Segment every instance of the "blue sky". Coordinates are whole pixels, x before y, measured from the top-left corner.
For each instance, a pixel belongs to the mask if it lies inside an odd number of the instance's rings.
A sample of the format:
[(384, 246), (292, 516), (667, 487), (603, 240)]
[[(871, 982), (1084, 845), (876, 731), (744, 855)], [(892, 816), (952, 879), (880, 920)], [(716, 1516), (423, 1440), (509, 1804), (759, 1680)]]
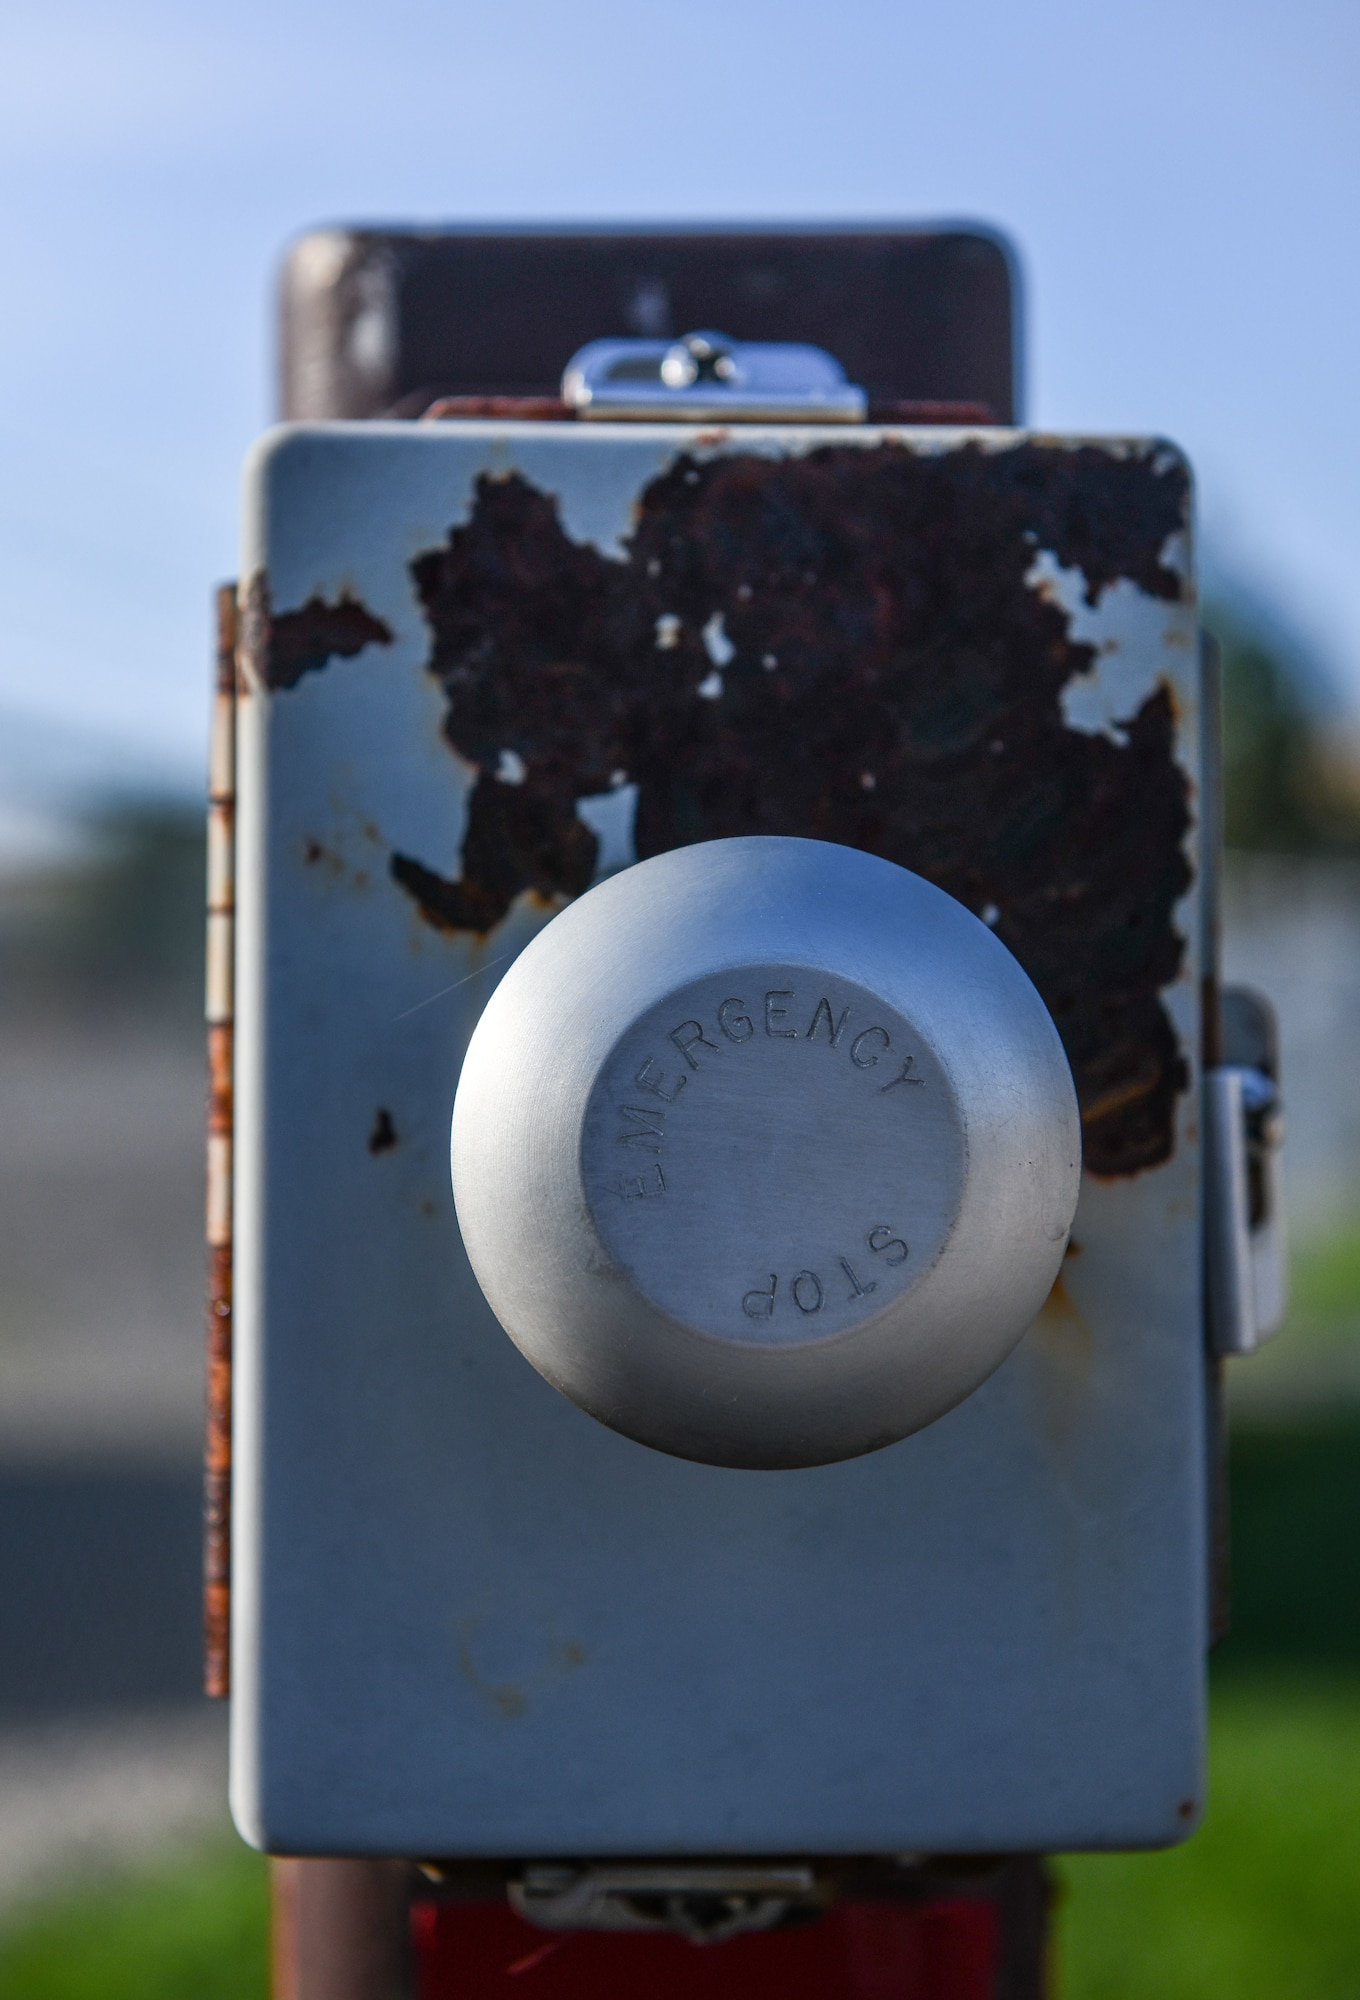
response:
[(194, 781), (202, 764), (211, 583), (234, 572), (238, 463), (271, 412), (271, 284), (280, 247), (307, 224), (340, 219), (982, 218), (1012, 235), (1025, 268), (1028, 413), (1045, 427), (1165, 432), (1188, 448), (1200, 473), (1203, 519), (1217, 560), (1278, 608), (1329, 665), (1353, 714), (1360, 716), (1360, 274), (1356, 220), (1360, 181), (1360, 8), (1333, 0), (1149, 0), (810, 4), (806, 1), (501, 0), (499, 5), (236, 0), (231, 9), (154, 1), (9, 3), (0, 34), (0, 708), (78, 731)]

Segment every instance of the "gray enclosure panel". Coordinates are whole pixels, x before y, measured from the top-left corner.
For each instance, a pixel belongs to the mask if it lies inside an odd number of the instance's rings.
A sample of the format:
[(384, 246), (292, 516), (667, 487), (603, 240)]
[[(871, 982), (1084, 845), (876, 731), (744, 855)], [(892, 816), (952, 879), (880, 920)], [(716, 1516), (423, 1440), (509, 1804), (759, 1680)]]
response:
[[(671, 429), (360, 425), (276, 434), (249, 474), (244, 577), (265, 570), (275, 615), (352, 594), (393, 636), (269, 691), (253, 680), (241, 696), (233, 1805), (246, 1838), (275, 1852), (436, 1854), (993, 1851), (1163, 1844), (1190, 1831), (1201, 1805), (1205, 1559), (1198, 1133), (1193, 1088), (1178, 1098), (1173, 1155), (1151, 1171), (1086, 1182), (1062, 1285), (1011, 1359), (959, 1409), (908, 1441), (849, 1464), (783, 1473), (719, 1470), (663, 1456), (605, 1430), (542, 1381), (496, 1325), (462, 1254), (448, 1183), (448, 1130), (461, 1053), (498, 973), (552, 912), (526, 893), (486, 939), (435, 930), (388, 871), (393, 850), (454, 873), (474, 771), (450, 750), (410, 563), (467, 517), (477, 473), (515, 467), (558, 501), (568, 534), (616, 556), (635, 496), (689, 440)], [(1128, 714), (1159, 677), (1174, 686), (1181, 762), (1197, 771), (1193, 606), (1151, 600), (1121, 580), (1070, 617), (1123, 636), (1072, 700), (1075, 728)], [(1165, 1001), (1194, 1074), (1199, 970), (1194, 892), (1176, 913), (1187, 951)], [(707, 451), (802, 452), (826, 439), (747, 433)], [(625, 842), (626, 799), (584, 808)], [(956, 449), (954, 434), (906, 433), (913, 450)], [(369, 1149), (383, 1110), (397, 1143)]]

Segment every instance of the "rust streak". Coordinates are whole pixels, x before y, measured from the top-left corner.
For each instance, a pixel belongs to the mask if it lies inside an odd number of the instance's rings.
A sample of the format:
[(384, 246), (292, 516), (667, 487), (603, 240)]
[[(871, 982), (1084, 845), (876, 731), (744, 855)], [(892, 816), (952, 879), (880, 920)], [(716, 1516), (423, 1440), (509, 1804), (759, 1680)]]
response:
[(1081, 1122), (1086, 1128), (1129, 1107), (1156, 1089), (1160, 1079), (1160, 1065), (1154, 1062), (1149, 1064), (1142, 1072), (1124, 1081), (1094, 1098), (1083, 1101), (1081, 1108)]

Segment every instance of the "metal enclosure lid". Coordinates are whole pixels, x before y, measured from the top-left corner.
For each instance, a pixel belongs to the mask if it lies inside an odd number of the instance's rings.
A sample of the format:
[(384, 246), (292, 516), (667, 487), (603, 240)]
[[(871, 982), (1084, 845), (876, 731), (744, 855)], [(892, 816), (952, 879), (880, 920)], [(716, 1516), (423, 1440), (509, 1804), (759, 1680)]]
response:
[(439, 395), (553, 396), (572, 351), (601, 336), (679, 336), (689, 327), (719, 326), (743, 341), (808, 341), (828, 349), (875, 402), (972, 402), (1002, 423), (1021, 417), (1018, 258), (1006, 238), (977, 224), (743, 225), (698, 223), (667, 228), (594, 225), (415, 227), (336, 226), (307, 232), (290, 249), (280, 276), (280, 414), (302, 420), (418, 415)]
[[(277, 1852), (532, 1855), (994, 1852), (1158, 1845), (1190, 1832), (1202, 1804), (1205, 1490), (1199, 1151), (1198, 674), (1186, 467), (1157, 441), (1031, 438), (1015, 432), (761, 430), (472, 423), (298, 427), (265, 440), (248, 473), (239, 739), (236, 1526), (232, 1799), (246, 1837)], [(957, 893), (1016, 953), (1060, 1027), (1081, 1104), (1088, 1168), (1061, 1282), (1014, 1354), (974, 1396), (914, 1438), (858, 1461), (797, 1472), (739, 1472), (666, 1458), (602, 1429), (543, 1383), (497, 1327), (462, 1254), (447, 1185), (447, 1127), (463, 1048), (504, 965), (590, 879), (684, 840), (767, 829), (869, 844)], [(761, 530), (773, 518), (800, 553), (783, 567)]]

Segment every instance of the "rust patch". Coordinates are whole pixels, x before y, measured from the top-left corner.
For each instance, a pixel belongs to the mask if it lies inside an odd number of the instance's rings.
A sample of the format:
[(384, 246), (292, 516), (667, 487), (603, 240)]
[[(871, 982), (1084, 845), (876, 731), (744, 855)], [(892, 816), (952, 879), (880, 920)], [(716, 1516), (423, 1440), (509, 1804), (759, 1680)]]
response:
[(209, 848), (215, 862), (209, 869), (207, 1016), (208, 1094), (206, 1239), (207, 1253), (203, 1617), (205, 1694), (216, 1699), (229, 1695), (233, 1364), (233, 1244), (231, 1183), (234, 1122), (234, 1028), (231, 1012), (231, 976), (234, 947), (234, 855), (236, 654), (239, 622), (236, 587), (227, 584), (217, 591), (216, 700), (210, 761)]
[(428, 921), (440, 930), (486, 933), (503, 918), (517, 894), (528, 888), (545, 900), (581, 894), (592, 880), (598, 849), (598, 837), (576, 816), (572, 774), (565, 762), (558, 773), (544, 766), (532, 784), (510, 785), (484, 773), (474, 789), (462, 851), (463, 876), (450, 882), (416, 859), (397, 852), (391, 858), (390, 873), (411, 895)]
[(526, 421), (574, 421), (576, 410), (557, 397), (527, 396), (444, 396), (436, 399), (421, 414), (421, 421), (468, 419), (494, 419)]
[[(420, 421), (440, 421), (466, 419), (496, 419), (514, 421), (576, 421), (579, 413), (558, 397), (528, 396), (463, 396), (439, 396), (421, 414)], [(984, 401), (912, 400), (897, 399), (870, 404), (866, 417), (870, 424), (989, 426), (999, 423), (993, 406)], [(736, 415), (724, 420), (731, 424), (769, 421), (759, 417), (746, 418)], [(663, 411), (657, 420), (666, 421)]]
[(210, 1698), (224, 1698), (229, 1693), (232, 1454), (231, 1447), (232, 1376), (232, 1252), (230, 1244), (208, 1247), (207, 1369), (204, 1480), (204, 1691)]
[(272, 608), (267, 578), (257, 572), (245, 588), (242, 615), (244, 653), (260, 683), (273, 690), (293, 688), (306, 673), (323, 668), (332, 658), (352, 658), (370, 644), (391, 645), (394, 636), (389, 626), (346, 590), (332, 604), (315, 594), (299, 609), (276, 614)]
[(377, 1156), (394, 1149), (400, 1141), (390, 1111), (385, 1107), (379, 1107), (367, 1141), (367, 1148), (371, 1155)]
[(995, 426), (1000, 420), (990, 403), (980, 401), (898, 400), (870, 403), (866, 420), (871, 424), (898, 424), (906, 426)]
[(433, 640), (430, 667), (445, 691), (447, 741), (478, 768), (458, 875), (397, 854), (390, 871), (434, 926), (486, 933), (523, 889), (573, 896), (592, 876), (596, 839), (576, 816), (576, 801), (627, 779), (637, 785), (636, 846), (640, 859), (695, 840), (757, 833), (814, 836), (875, 852), (925, 875), (989, 922), (1032, 977), (1055, 1018), (1076, 1077), (1090, 1172), (1126, 1176), (1169, 1158), (1186, 1067), (1159, 992), (1177, 976), (1184, 950), (1171, 915), (1191, 876), (1182, 848), (1189, 821), (1187, 782), (1174, 760), (1175, 713), (1163, 686), (1129, 719), (1121, 742), (1067, 728), (1059, 704), (1064, 683), (1095, 666), (1094, 649), (1069, 638), (1065, 613), (1024, 581), (1040, 549), (1084, 573), (1088, 602), (1119, 576), (1159, 599), (1177, 601), (1186, 586), (1160, 555), (1187, 512), (1185, 469), (1172, 455), (1031, 443), (924, 456), (890, 441), (869, 448), (830, 444), (793, 459), (733, 455), (704, 462), (685, 454), (644, 490), (623, 562), (567, 538), (552, 498), (518, 475), (480, 479), (471, 518), (411, 566)]

